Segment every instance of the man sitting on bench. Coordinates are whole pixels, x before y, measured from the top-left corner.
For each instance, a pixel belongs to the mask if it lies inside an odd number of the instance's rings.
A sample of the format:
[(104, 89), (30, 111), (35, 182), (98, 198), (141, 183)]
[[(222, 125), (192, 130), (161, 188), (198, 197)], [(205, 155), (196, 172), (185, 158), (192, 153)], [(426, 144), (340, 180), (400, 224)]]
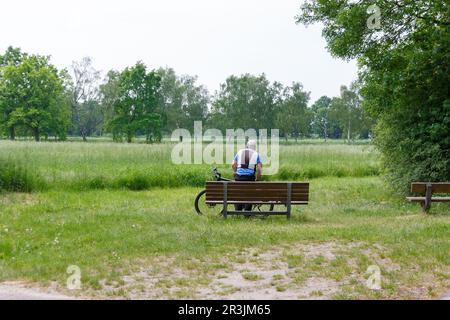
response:
[[(235, 181), (260, 181), (262, 174), (262, 164), (261, 159), (259, 154), (256, 150), (256, 140), (249, 140), (245, 149), (240, 150), (235, 156), (232, 164), (232, 168), (234, 172)], [(235, 207), (236, 211), (241, 211), (245, 208), (246, 211), (252, 211), (252, 204), (236, 204)]]

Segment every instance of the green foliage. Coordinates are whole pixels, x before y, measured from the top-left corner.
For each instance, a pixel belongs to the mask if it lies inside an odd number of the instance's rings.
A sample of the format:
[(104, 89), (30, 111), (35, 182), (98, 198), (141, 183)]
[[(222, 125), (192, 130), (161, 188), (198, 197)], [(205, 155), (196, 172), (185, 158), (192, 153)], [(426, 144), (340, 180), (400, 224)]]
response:
[(197, 77), (194, 77), (185, 75), (180, 77), (176, 75), (175, 71), (170, 68), (161, 68), (157, 71), (161, 78), (160, 101), (160, 111), (164, 117), (164, 131), (169, 133), (178, 128), (182, 128), (187, 129), (193, 132), (194, 121), (206, 121), (208, 113), (208, 106), (210, 99), (207, 89), (201, 85), (196, 85)]
[(274, 128), (280, 100), (282, 87), (280, 83), (276, 83), (271, 84), (264, 74), (257, 76), (246, 74), (241, 76), (230, 76), (222, 85), (213, 104), (213, 113), (212, 117), (216, 128), (222, 129), (231, 128), (253, 129), (266, 128)]
[(330, 135), (331, 128), (329, 112), (330, 107), (332, 99), (326, 96), (322, 96), (312, 105), (311, 110), (313, 116), (311, 126), (312, 124), (312, 132), (325, 139), (325, 142)]
[[(7, 135), (11, 138), (32, 135), (38, 141), (43, 134), (46, 139), (52, 135), (64, 141), (67, 135), (81, 136), (85, 142), (89, 136), (111, 132), (114, 140), (131, 142), (135, 136), (145, 136), (147, 142), (160, 141), (163, 133), (168, 134), (179, 127), (193, 131), (194, 121), (202, 121), (205, 128), (217, 128), (223, 131), (230, 128), (257, 129), (279, 128), (286, 141), (291, 137), (303, 139), (323, 134), (324, 118), (325, 114), (329, 123), (325, 137), (340, 138), (346, 122), (338, 118), (332, 119), (330, 111), (320, 115), (314, 114), (323, 110), (308, 107), (309, 95), (300, 83), (294, 83), (289, 87), (283, 87), (280, 83), (268, 81), (265, 75), (255, 76), (249, 74), (229, 77), (213, 99), (204, 86), (197, 84), (197, 77), (185, 75), (177, 76), (172, 68), (161, 68), (156, 71), (147, 72), (145, 65), (141, 62), (120, 72), (111, 70), (100, 85), (100, 73), (93, 66), (92, 59), (87, 57), (73, 63), (69, 73), (65, 70), (58, 72), (48, 61), (46, 57), (32, 56), (10, 47), (0, 58), (0, 66), (3, 79), (0, 83), (0, 121), (0, 135)], [(37, 90), (39, 85), (44, 86), (47, 90)], [(368, 137), (356, 133), (355, 137)], [(39, 73), (39, 80), (35, 73)]]
[(308, 107), (309, 96), (308, 92), (303, 91), (303, 86), (299, 83), (293, 83), (291, 87), (285, 88), (283, 95), (283, 100), (277, 113), (277, 119), (276, 126), (281, 129), (286, 138), (290, 135), (296, 138), (301, 137), (308, 137), (310, 134), (310, 127), (312, 115), (311, 111)]
[(336, 97), (331, 100), (328, 115), (340, 129), (345, 135), (348, 142), (349, 142), (356, 137), (361, 138), (368, 138), (368, 134), (372, 126), (371, 120), (366, 114), (361, 105), (362, 101), (355, 83), (352, 83), (350, 89), (345, 86), (341, 87), (340, 97)]
[[(0, 119), (8, 133), (11, 139), (15, 138), (17, 129), (23, 129), (24, 133), (29, 133), (34, 137), (36, 141), (40, 140), (41, 135), (58, 137), (62, 140), (64, 139), (67, 131), (68, 122), (68, 106), (64, 91), (63, 77), (54, 66), (49, 63), (48, 57), (33, 55), (29, 56), (23, 55), (13, 61), (1, 67), (0, 76)], [(11, 55), (8, 51), (5, 56)]]
[[(448, 85), (450, 81), (450, 68), (443, 65), (444, 61), (450, 62), (450, 56), (448, 52), (450, 33), (447, 33), (447, 43), (439, 44), (438, 39), (428, 48), (421, 50), (413, 48), (402, 48), (400, 55), (394, 58), (403, 62), (395, 67), (396, 73), (395, 77), (391, 74), (385, 74), (381, 71), (375, 71), (364, 75), (366, 82), (365, 93), (370, 99), (367, 104), (367, 108), (379, 117), (376, 133), (378, 137), (376, 141), (378, 147), (383, 153), (386, 173), (397, 186), (405, 185), (410, 181), (448, 181), (450, 177), (450, 93)], [(396, 91), (392, 92), (388, 83), (394, 83)], [(383, 98), (374, 96), (376, 93), (382, 94)]]
[[(146, 135), (148, 142), (161, 139), (162, 115), (157, 113), (158, 103), (158, 94), (160, 86), (160, 77), (155, 71), (147, 72), (146, 67), (143, 63), (139, 62), (134, 66), (127, 68), (118, 75), (117, 91), (117, 95), (113, 102), (113, 111), (112, 116), (107, 125), (108, 130), (112, 132), (117, 140), (125, 136), (127, 142), (131, 142), (135, 135), (139, 132)], [(111, 79), (115, 82), (115, 77)]]
[(91, 57), (84, 57), (81, 61), (73, 62), (71, 68), (73, 75), (73, 80), (69, 78), (68, 93), (70, 96), (72, 116), (72, 125), (69, 131), (73, 135), (81, 136), (85, 142), (88, 136), (95, 134), (100, 135), (104, 121), (104, 114), (100, 103), (98, 83), (100, 79), (100, 72), (93, 67), (93, 63)]
[[(364, 98), (363, 106), (377, 122), (375, 133), (376, 143), (383, 155), (383, 167), (391, 181), (397, 189), (406, 191), (410, 182), (415, 180), (434, 181), (447, 181), (450, 177), (450, 66), (450, 12), (446, 3), (441, 1), (411, 1), (365, 0), (357, 2), (344, 0), (344, 1), (307, 1), (302, 7), (302, 12), (297, 21), (306, 24), (320, 22), (324, 24), (323, 34), (333, 55), (347, 59), (358, 58), (360, 67), (361, 94)], [(375, 17), (367, 9), (372, 5), (377, 5), (381, 12), (379, 28), (368, 28), (368, 22)]]
[(0, 55), (0, 66), (4, 67), (10, 64), (13, 65), (19, 65), (22, 61), (27, 55), (27, 54), (22, 52), (20, 48), (14, 48), (10, 46), (3, 55)]

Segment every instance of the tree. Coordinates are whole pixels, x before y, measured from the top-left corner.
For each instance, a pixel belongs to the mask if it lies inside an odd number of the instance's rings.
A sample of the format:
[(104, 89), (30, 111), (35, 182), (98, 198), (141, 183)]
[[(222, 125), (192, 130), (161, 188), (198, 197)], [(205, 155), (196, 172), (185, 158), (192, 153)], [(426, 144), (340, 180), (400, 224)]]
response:
[(206, 121), (208, 114), (208, 106), (210, 99), (209, 93), (205, 87), (196, 84), (198, 78), (186, 75), (178, 77), (173, 69), (169, 68), (161, 68), (157, 71), (161, 78), (160, 100), (160, 108), (164, 118), (164, 127), (165, 131), (170, 132), (178, 128), (184, 128), (193, 131), (193, 127), (194, 121)]
[(240, 76), (231, 76), (221, 85), (220, 90), (217, 94), (213, 103), (212, 117), (217, 121), (217, 128), (223, 129), (228, 128), (256, 129), (263, 128), (274, 128), (276, 117), (281, 100), (282, 86), (278, 83), (271, 84), (267, 79), (265, 75), (255, 76), (248, 74)]
[[(14, 111), (14, 104), (11, 104), (9, 99), (5, 96), (1, 97), (0, 95), (0, 134), (5, 130), (9, 136), (11, 140), (14, 140), (16, 135), (16, 126), (8, 126), (7, 123), (11, 113)], [(10, 46), (3, 55), (0, 55), (0, 78), (3, 78), (3, 74), (6, 66), (10, 65), (15, 66), (19, 65), (22, 61), (28, 54), (22, 52), (20, 48), (14, 48)], [(0, 88), (0, 92), (2, 92), (2, 94), (6, 94), (6, 88)], [(3, 81), (0, 83), (5, 84), (5, 82)]]
[(361, 107), (361, 101), (359, 96), (355, 89), (354, 85), (353, 83), (349, 90), (346, 86), (341, 86), (340, 93), (340, 97), (336, 97), (331, 100), (330, 110), (330, 114), (331, 118), (335, 120), (339, 125), (343, 132), (346, 132), (347, 143), (353, 139), (356, 132), (359, 132), (363, 125), (363, 111)]
[(161, 79), (160, 86), (160, 99), (159, 103), (163, 116), (163, 124), (165, 132), (171, 132), (175, 129), (182, 128), (184, 123), (182, 109), (182, 100), (183, 95), (181, 82), (172, 68), (161, 68), (157, 70)]
[(295, 137), (296, 141), (300, 137), (305, 137), (309, 135), (312, 115), (310, 110), (308, 109), (309, 93), (303, 90), (302, 84), (298, 83), (293, 83), (291, 87), (285, 88), (283, 92), (283, 100), (277, 113), (277, 127), (281, 128), (287, 140), (288, 135)]
[[(114, 70), (110, 70), (107, 74), (103, 82), (99, 87), (99, 91), (100, 109), (102, 114), (103, 120), (103, 125), (102, 129), (108, 131), (108, 124), (114, 117), (114, 106), (118, 103), (119, 97), (119, 88), (120, 72)], [(115, 131), (112, 131), (114, 141), (118, 140), (118, 136), (117, 136)]]
[(312, 129), (313, 133), (317, 134), (322, 137), (323, 137), (326, 142), (329, 135), (332, 127), (330, 123), (331, 122), (330, 115), (329, 117), (331, 103), (332, 99), (326, 96), (322, 96), (313, 104), (311, 108), (312, 116)]
[(15, 48), (11, 46), (9, 46), (3, 55), (0, 55), (0, 67), (3, 67), (10, 64), (15, 65), (16, 65), (20, 64), (27, 55), (27, 53), (22, 52), (20, 48)]
[(100, 109), (99, 98), (99, 88), (100, 72), (93, 67), (91, 57), (86, 57), (79, 61), (73, 62), (71, 68), (73, 75), (73, 81), (71, 84), (71, 88), (72, 124), (73, 133), (82, 137), (84, 141), (87, 141), (87, 137), (91, 135), (100, 128), (103, 121), (103, 116)]
[(64, 75), (57, 70), (54, 66), (49, 63), (49, 58), (37, 55), (25, 56), (24, 54), (21, 61), (15, 59), (15, 63), (9, 63), (1, 68), (0, 87), (0, 108), (3, 120), (12, 140), (15, 138), (16, 127), (22, 127), (33, 135), (36, 141), (39, 141), (42, 134), (46, 136), (53, 135), (57, 136), (61, 139), (65, 139), (68, 122), (68, 109), (63, 79)]
[(209, 94), (207, 90), (204, 86), (195, 84), (198, 78), (186, 75), (181, 77), (182, 89), (182, 109), (184, 117), (184, 127), (193, 131), (193, 125), (195, 121), (205, 121), (207, 117), (208, 110), (208, 106), (210, 99)]
[(296, 21), (307, 24), (318, 22), (324, 23), (323, 34), (333, 55), (344, 59), (357, 58), (360, 66), (361, 93), (364, 99), (363, 106), (377, 122), (375, 129), (375, 142), (383, 156), (383, 166), (388, 177), (397, 189), (406, 190), (412, 180), (436, 181), (447, 180), (450, 174), (450, 92), (448, 84), (450, 83), (450, 12), (446, 1), (431, 1), (423, 0), (409, 1), (367, 0), (356, 1), (344, 0), (338, 1), (307, 1), (303, 6), (301, 12)]
[(117, 98), (113, 103), (113, 115), (107, 124), (107, 128), (114, 133), (115, 138), (120, 139), (122, 136), (126, 136), (126, 141), (130, 143), (135, 135), (139, 133), (145, 134), (147, 142), (161, 139), (161, 131), (162, 119), (161, 114), (157, 113), (160, 82), (160, 77), (155, 71), (147, 72), (146, 67), (143, 63), (139, 62), (134, 66), (127, 68), (121, 72), (118, 78), (118, 87)]

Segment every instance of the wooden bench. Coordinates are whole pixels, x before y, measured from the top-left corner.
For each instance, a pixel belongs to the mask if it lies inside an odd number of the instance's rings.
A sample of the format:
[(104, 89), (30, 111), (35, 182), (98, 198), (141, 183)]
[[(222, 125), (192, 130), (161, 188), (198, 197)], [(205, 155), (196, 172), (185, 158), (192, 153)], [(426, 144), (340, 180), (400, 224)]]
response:
[(428, 212), (430, 208), (432, 202), (450, 202), (450, 197), (434, 196), (433, 198), (433, 194), (438, 193), (446, 194), (450, 193), (450, 182), (412, 182), (411, 185), (411, 193), (421, 194), (424, 196), (417, 196), (407, 197), (407, 200), (414, 202), (419, 202), (422, 207), (424, 212)]
[[(206, 204), (218, 204), (223, 205), (223, 209), (222, 213), (225, 219), (229, 215), (286, 215), (288, 219), (290, 218), (292, 205), (307, 205), (309, 198), (309, 183), (285, 182), (255, 182), (227, 181), (211, 181), (206, 183)], [(233, 205), (236, 204), (270, 205), (270, 211), (237, 211), (228, 209), (228, 205)], [(274, 205), (286, 205), (286, 211), (273, 211)]]

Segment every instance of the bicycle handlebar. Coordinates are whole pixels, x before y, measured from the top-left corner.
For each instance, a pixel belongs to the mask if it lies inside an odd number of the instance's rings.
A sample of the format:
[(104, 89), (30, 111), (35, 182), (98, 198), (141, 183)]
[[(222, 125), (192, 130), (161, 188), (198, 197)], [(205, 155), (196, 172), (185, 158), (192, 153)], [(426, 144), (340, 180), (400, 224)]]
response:
[(222, 177), (220, 172), (216, 169), (218, 168), (213, 168), (213, 170), (212, 170), (215, 177), (216, 181), (230, 181), (232, 180), (228, 179)]

